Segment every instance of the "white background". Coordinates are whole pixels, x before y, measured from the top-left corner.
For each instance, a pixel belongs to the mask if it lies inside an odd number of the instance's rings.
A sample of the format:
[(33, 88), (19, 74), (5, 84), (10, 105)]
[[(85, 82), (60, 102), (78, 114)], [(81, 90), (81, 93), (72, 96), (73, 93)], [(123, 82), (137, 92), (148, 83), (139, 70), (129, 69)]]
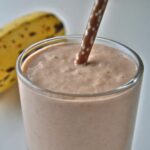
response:
[[(123, 43), (127, 45), (136, 51), (142, 58), (144, 62), (145, 66), (145, 72), (140, 104), (137, 121), (134, 142), (134, 146), (133, 150), (150, 150), (150, 96), (149, 92), (150, 86), (150, 74), (149, 70), (150, 62), (150, 0), (110, 0), (103, 20), (99, 34), (101, 36), (113, 39)], [(45, 10), (49, 11), (54, 12), (65, 22), (67, 29), (67, 34), (82, 34), (84, 30), (93, 2), (92, 0), (0, 0), (0, 25), (1, 27), (13, 19), (26, 13), (35, 10)], [(22, 119), (17, 86), (15, 86), (3, 94), (0, 95), (0, 150), (26, 150), (25, 139), (24, 135)]]

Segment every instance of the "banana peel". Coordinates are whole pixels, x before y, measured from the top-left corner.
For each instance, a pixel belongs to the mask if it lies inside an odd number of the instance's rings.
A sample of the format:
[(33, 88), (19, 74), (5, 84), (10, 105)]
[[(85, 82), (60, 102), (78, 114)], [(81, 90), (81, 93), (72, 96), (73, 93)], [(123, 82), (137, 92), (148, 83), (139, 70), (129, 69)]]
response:
[(13, 85), (16, 81), (16, 72), (15, 68), (16, 62), (18, 56), (25, 48), (34, 43), (44, 39), (49, 38), (56, 36), (60, 36), (65, 34), (65, 29), (63, 24), (59, 18), (53, 14), (48, 12), (36, 12), (32, 13), (17, 19), (14, 21), (10, 23), (1, 29), (0, 30), (0, 93), (4, 92), (6, 90)]

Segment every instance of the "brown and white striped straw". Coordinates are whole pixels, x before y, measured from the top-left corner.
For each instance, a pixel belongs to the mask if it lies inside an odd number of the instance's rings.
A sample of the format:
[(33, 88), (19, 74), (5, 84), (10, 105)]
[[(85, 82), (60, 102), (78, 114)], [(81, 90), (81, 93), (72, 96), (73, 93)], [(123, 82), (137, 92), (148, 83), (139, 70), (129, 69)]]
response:
[(74, 64), (87, 64), (88, 58), (92, 48), (98, 31), (103, 15), (105, 11), (105, 9), (107, 5), (108, 0), (96, 0), (94, 4), (94, 6), (89, 20), (87, 25), (86, 30), (83, 37), (81, 45), (81, 49), (80, 49), (79, 53), (77, 53)]

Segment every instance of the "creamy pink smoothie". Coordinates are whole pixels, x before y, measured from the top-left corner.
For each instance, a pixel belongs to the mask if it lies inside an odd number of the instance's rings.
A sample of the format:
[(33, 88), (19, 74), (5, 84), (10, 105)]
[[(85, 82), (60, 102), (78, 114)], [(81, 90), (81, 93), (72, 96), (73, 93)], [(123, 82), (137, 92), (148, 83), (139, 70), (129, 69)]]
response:
[(98, 44), (94, 45), (93, 49), (90, 55), (87, 65), (74, 65), (74, 59), (76, 54), (80, 49), (80, 44), (74, 43), (69, 43), (67, 44), (63, 43), (61, 44), (57, 44), (43, 48), (32, 54), (25, 60), (22, 66), (22, 69), (26, 77), (36, 86), (44, 90), (47, 90), (58, 93), (62, 93), (55, 97), (56, 94), (44, 95), (39, 92), (37, 92), (20, 82), (19, 82), (22, 108), (29, 150), (131, 150), (131, 144), (136, 113), (137, 112), (138, 98), (139, 97), (141, 81), (139, 81), (133, 86), (123, 91), (114, 93), (115, 94), (102, 95), (102, 93), (109, 92), (126, 84), (136, 75), (138, 68), (137, 63), (128, 55), (114, 48)]

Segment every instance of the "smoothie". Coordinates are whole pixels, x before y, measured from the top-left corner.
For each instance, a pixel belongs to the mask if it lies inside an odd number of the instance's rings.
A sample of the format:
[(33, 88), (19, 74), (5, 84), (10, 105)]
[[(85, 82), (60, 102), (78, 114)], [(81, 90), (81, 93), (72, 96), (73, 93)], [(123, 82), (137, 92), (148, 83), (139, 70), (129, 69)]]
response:
[(57, 92), (66, 93), (78, 94), (99, 93), (106, 92), (125, 84), (131, 80), (135, 75), (137, 71), (137, 66), (133, 60), (128, 56), (124, 54), (118, 50), (102, 45), (95, 45), (90, 55), (89, 60), (87, 65), (74, 65), (74, 61), (76, 53), (80, 50), (80, 44), (73, 44), (59, 44), (55, 46), (51, 46), (44, 48), (30, 56), (24, 63), (22, 67), (23, 71), (29, 79), (36, 85), (42, 88)]
[[(132, 54), (107, 45), (103, 44), (95, 44), (89, 58), (87, 65), (74, 65), (74, 59), (76, 54), (80, 48), (80, 43), (66, 42), (67, 43), (54, 44), (46, 46), (27, 56), (21, 66), (22, 72), (29, 83), (25, 83), (26, 81), (19, 78), (19, 84), (23, 116), (29, 150), (131, 150), (131, 145), (137, 109), (140, 90), (142, 75), (139, 80), (130, 82), (135, 76), (139, 68), (139, 65)], [(127, 86), (132, 83), (133, 85), (123, 90), (121, 88)], [(31, 83), (33, 84), (31, 88)]]

